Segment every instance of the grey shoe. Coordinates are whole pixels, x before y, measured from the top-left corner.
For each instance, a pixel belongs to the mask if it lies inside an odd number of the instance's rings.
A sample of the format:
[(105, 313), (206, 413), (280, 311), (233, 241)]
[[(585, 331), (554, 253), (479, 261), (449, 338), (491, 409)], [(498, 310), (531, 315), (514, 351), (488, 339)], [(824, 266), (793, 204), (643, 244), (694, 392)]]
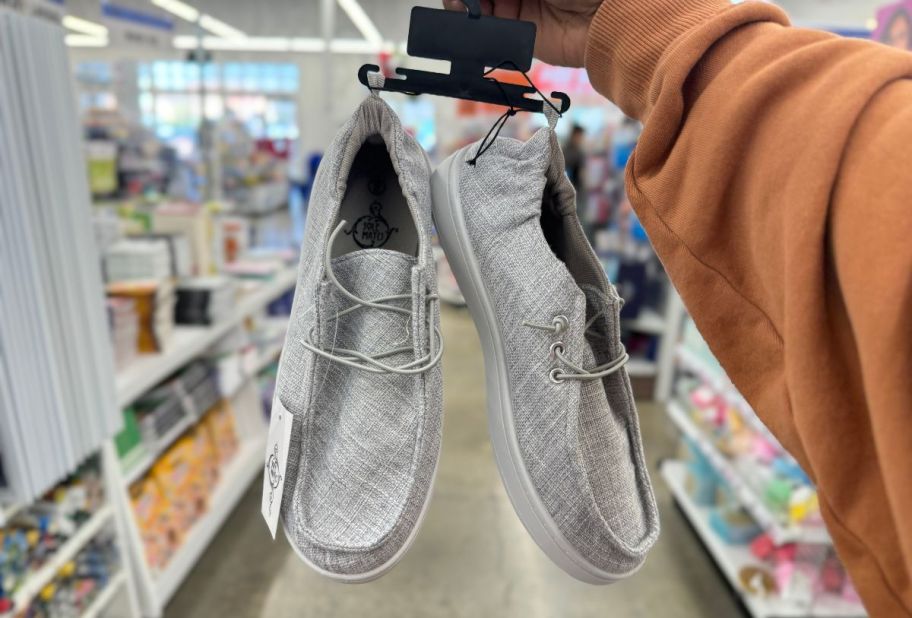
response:
[(628, 358), (620, 342), (619, 310), (622, 302), (584, 236), (576, 212), (575, 194), (564, 173), (563, 158), (552, 129), (542, 129), (527, 143), (501, 138), (473, 166), (469, 164), (479, 145), (468, 146), (445, 161), (432, 176), (434, 218), (444, 250), (467, 301), (482, 340), (486, 364), (489, 426), (498, 466), (511, 501), (529, 533), (550, 558), (573, 577), (595, 584), (610, 583), (638, 571), (659, 533), (658, 513), (644, 458), (630, 381), (624, 366)]
[(431, 243), (430, 172), (425, 151), (405, 133), (395, 113), (375, 94), (362, 104), (331, 144), (317, 174), (310, 206), (291, 321), (277, 381), (276, 396), (294, 418), (281, 510), (286, 535), (299, 557), (322, 574), (344, 582), (365, 582), (385, 574), (403, 555), (416, 535), (430, 498), (440, 447), (442, 416), (441, 342), (439, 327), (439, 305)]

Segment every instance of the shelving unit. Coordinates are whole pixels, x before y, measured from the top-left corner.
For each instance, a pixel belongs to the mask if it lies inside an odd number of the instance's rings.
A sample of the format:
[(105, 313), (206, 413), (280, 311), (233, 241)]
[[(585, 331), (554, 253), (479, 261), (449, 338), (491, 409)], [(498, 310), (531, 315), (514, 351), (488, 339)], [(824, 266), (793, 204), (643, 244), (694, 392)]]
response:
[(681, 367), (695, 374), (712, 387), (714, 391), (725, 399), (727, 403), (739, 411), (742, 417), (754, 430), (762, 435), (769, 441), (781, 447), (777, 439), (763, 422), (759, 418), (751, 407), (726, 376), (710, 366), (685, 346), (679, 344), (675, 350), (675, 357)]
[(727, 458), (723, 456), (677, 402), (670, 402), (667, 407), (668, 416), (684, 435), (694, 442), (716, 471), (721, 476), (744, 507), (751, 515), (769, 534), (774, 543), (779, 544), (794, 542), (813, 544), (828, 544), (832, 542), (824, 526), (797, 526), (784, 524), (775, 514), (770, 511), (762, 500)]
[(124, 370), (118, 372), (116, 380), (118, 405), (122, 408), (129, 406), (138, 398), (165, 378), (201, 354), (249, 316), (260, 310), (294, 286), (296, 279), (296, 269), (287, 267), (245, 297), (239, 304), (231, 318), (210, 327), (176, 327), (174, 334), (166, 349), (162, 353), (141, 356)]
[(246, 491), (251, 482), (261, 474), (266, 443), (265, 431), (262, 436), (257, 436), (246, 441), (234, 458), (222, 472), (217, 489), (210, 498), (209, 511), (191, 528), (178, 551), (171, 559), (165, 569), (155, 577), (155, 596), (163, 607), (172, 597)]
[[(255, 478), (260, 474), (263, 466), (267, 432), (255, 376), (281, 353), (283, 337), (258, 355), (250, 367), (246, 368), (238, 388), (228, 395), (240, 444), (233, 458), (220, 472), (219, 483), (210, 496), (207, 510), (186, 534), (181, 545), (162, 570), (154, 570), (148, 565), (140, 532), (133, 515), (129, 494), (129, 486), (143, 476), (165, 450), (198, 420), (189, 417), (183, 420), (158, 441), (154, 448), (123, 470), (112, 441), (105, 447), (106, 457), (114, 461), (116, 495), (114, 500), (120, 520), (123, 524), (142, 615), (148, 618), (161, 617), (166, 606)], [(296, 281), (296, 268), (286, 268), (244, 295), (230, 318), (210, 327), (177, 328), (171, 344), (163, 353), (142, 357), (117, 376), (118, 400), (125, 407), (211, 347), (250, 317), (293, 288)], [(281, 322), (287, 329), (287, 319)]]
[(127, 582), (127, 574), (122, 570), (110, 579), (102, 591), (93, 601), (90, 605), (80, 616), (80, 618), (100, 618), (104, 613), (114, 598), (125, 586)]
[(667, 461), (662, 464), (661, 473), (676, 502), (732, 587), (739, 593), (746, 609), (755, 618), (861, 618), (866, 615), (861, 607), (837, 597), (824, 596), (810, 606), (784, 600), (755, 596), (744, 591), (738, 573), (746, 566), (759, 564), (746, 546), (726, 544), (709, 526), (709, 509), (696, 505), (686, 490), (686, 465), (680, 462)]
[(109, 504), (96, 511), (47, 561), (41, 568), (30, 574), (13, 596), (13, 600), (16, 608), (24, 608), (48, 584), (53, 580), (60, 569), (71, 560), (107, 525), (112, 523), (114, 508)]

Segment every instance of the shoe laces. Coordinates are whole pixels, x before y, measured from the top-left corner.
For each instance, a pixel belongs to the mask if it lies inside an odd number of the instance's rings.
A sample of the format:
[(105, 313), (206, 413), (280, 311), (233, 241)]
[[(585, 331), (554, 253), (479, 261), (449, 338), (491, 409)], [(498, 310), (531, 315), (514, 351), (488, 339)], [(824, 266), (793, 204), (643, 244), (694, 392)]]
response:
[[(567, 357), (565, 345), (562, 341), (556, 341), (551, 345), (550, 352), (551, 359), (562, 364), (565, 368), (556, 367), (552, 369), (549, 375), (552, 382), (560, 383), (566, 380), (583, 381), (590, 381), (602, 379), (619, 371), (629, 362), (631, 356), (622, 348), (623, 352), (616, 360), (588, 369), (582, 368)], [(564, 315), (559, 315), (553, 318), (551, 324), (542, 324), (524, 320), (523, 325), (530, 328), (547, 332), (557, 337), (569, 329), (569, 321)], [(590, 333), (590, 329), (599, 317), (603, 315), (604, 311), (599, 311), (587, 321), (584, 331), (587, 336), (604, 336), (597, 333)]]
[[(411, 375), (422, 374), (437, 366), (443, 356), (443, 339), (440, 330), (435, 324), (432, 328), (435, 307), (439, 311), (440, 297), (434, 293), (426, 296), (427, 309), (428, 353), (409, 362), (399, 365), (387, 364), (384, 360), (403, 353), (413, 352), (414, 347), (407, 345), (393, 348), (374, 354), (365, 354), (355, 350), (333, 347), (329, 349), (320, 347), (312, 341), (315, 325), (301, 342), (306, 349), (319, 356), (333, 362), (368, 372), (380, 374)], [(368, 300), (358, 297), (343, 286), (336, 277), (330, 257), (331, 251), (326, 251), (324, 257), (324, 265), (326, 276), (339, 293), (353, 303), (350, 307), (335, 313), (328, 321), (337, 323), (342, 318), (360, 310), (369, 309), (406, 315), (411, 323), (412, 309), (399, 306), (393, 303), (412, 302), (412, 294), (392, 295)], [(330, 236), (327, 246), (332, 247), (337, 237), (347, 224), (343, 219)], [(408, 335), (403, 343), (410, 339)]]

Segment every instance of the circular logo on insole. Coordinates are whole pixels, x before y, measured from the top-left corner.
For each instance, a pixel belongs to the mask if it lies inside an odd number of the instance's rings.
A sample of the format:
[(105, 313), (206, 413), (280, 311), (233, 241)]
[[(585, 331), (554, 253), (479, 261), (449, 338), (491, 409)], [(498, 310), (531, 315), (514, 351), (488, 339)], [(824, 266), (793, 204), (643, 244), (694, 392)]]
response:
[(380, 202), (375, 201), (370, 206), (370, 215), (365, 215), (357, 220), (351, 229), (345, 231), (346, 234), (351, 236), (356, 244), (363, 249), (383, 247), (389, 240), (393, 233), (399, 232), (398, 228), (391, 228), (381, 213), (383, 208)]

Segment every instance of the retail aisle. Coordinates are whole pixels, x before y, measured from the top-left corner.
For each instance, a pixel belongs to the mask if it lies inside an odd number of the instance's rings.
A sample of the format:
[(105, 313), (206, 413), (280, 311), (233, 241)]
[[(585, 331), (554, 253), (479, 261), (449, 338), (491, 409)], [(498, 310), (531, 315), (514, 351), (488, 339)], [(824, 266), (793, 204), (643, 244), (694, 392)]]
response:
[(643, 405), (640, 409), (647, 450), (662, 512), (663, 534), (643, 570), (631, 581), (602, 589), (575, 582), (551, 565), (526, 534), (511, 507), (499, 480), (487, 434), (484, 404), (482, 357), (477, 336), (467, 311), (450, 309), (444, 311), (446, 410), (443, 450), (434, 499), (418, 539), (405, 559), (385, 578), (363, 586), (347, 586), (323, 580), (298, 561), (283, 538), (272, 543), (259, 513), (259, 485), (253, 486), (168, 608), (167, 618), (207, 617), (278, 618), (305, 616), (515, 616), (519, 617), (590, 616), (690, 618), (742, 616), (741, 609), (671, 499), (655, 468), (659, 459), (673, 454), (675, 435), (658, 406)]

